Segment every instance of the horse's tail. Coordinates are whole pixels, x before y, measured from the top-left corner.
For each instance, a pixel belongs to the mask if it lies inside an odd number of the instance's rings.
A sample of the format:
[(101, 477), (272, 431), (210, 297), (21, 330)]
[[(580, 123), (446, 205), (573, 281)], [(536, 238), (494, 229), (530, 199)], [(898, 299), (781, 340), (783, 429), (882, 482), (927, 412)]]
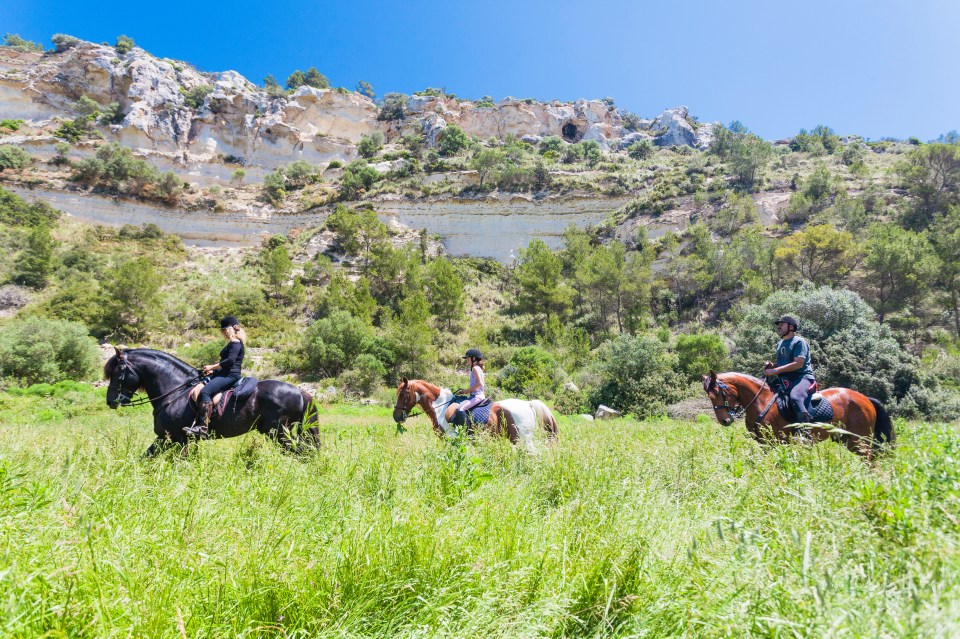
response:
[(301, 390), (301, 394), (304, 407), (300, 417), (301, 427), (301, 431), (309, 432), (309, 437), (315, 447), (319, 447), (318, 410), (313, 398), (309, 393)]
[(893, 445), (896, 440), (896, 436), (892, 420), (879, 400), (872, 398), (868, 398), (875, 408), (877, 414), (874, 429), (873, 448), (877, 449), (883, 444)]
[(531, 400), (529, 403), (542, 427), (546, 430), (550, 438), (554, 439), (558, 437), (558, 427), (555, 419), (549, 407), (539, 400)]

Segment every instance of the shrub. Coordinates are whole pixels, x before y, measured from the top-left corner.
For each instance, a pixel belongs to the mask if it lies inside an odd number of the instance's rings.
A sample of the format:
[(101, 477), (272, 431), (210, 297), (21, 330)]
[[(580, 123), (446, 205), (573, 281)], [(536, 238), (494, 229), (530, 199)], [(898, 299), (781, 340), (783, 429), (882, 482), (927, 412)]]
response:
[(450, 124), (442, 130), (438, 144), (438, 149), (442, 156), (447, 156), (454, 155), (469, 145), (470, 141), (469, 137), (460, 127), (455, 124)]
[(114, 47), (119, 56), (131, 52), (135, 45), (134, 40), (124, 35), (120, 35), (117, 39)]
[(76, 46), (81, 43), (81, 39), (65, 34), (55, 34), (51, 39), (56, 49), (56, 53), (62, 53)]
[(554, 152), (558, 154), (561, 152), (566, 144), (563, 139), (557, 136), (547, 136), (542, 138), (539, 144), (539, 151), (542, 156), (549, 152)]
[(264, 193), (269, 201), (275, 205), (281, 203), (286, 194), (285, 185), (286, 187), (286, 177), (284, 167), (278, 167), (275, 171), (268, 173), (264, 178), (263, 185)]
[(640, 140), (629, 147), (627, 151), (629, 156), (632, 158), (640, 160), (645, 160), (652, 156), (655, 150), (653, 144), (648, 140)]
[(16, 321), (0, 329), (0, 376), (26, 384), (53, 383), (63, 380), (88, 378), (96, 372), (99, 355), (95, 341), (87, 335), (87, 329), (81, 324), (62, 320), (33, 317)]
[(16, 171), (28, 167), (31, 161), (31, 156), (19, 146), (8, 145), (4, 145), (0, 147), (0, 170), (9, 169)]
[(502, 369), (496, 377), (498, 386), (505, 392), (531, 398), (551, 396), (563, 380), (563, 372), (552, 355), (536, 346), (528, 346), (516, 350), (511, 357), (509, 364)]
[(407, 100), (407, 96), (399, 93), (388, 93), (384, 98), (382, 105), (378, 114), (377, 119), (383, 121), (390, 121), (401, 120), (405, 118), (405, 108)]
[(215, 89), (209, 85), (200, 85), (188, 90), (181, 87), (180, 91), (184, 98), (184, 103), (189, 107), (195, 110), (200, 109), (204, 104), (207, 96)]
[(35, 52), (42, 53), (44, 49), (42, 45), (25, 39), (16, 34), (7, 33), (4, 37), (4, 46), (6, 46), (22, 52)]
[(796, 316), (800, 324), (800, 334), (810, 341), (812, 364), (821, 388), (836, 386), (851, 388), (879, 400), (890, 407), (893, 402), (901, 402), (909, 395), (913, 404), (927, 403), (927, 381), (920, 378), (918, 361), (898, 344), (888, 326), (879, 324), (871, 307), (855, 293), (847, 290), (806, 285), (796, 290), (778, 291), (759, 304), (746, 307), (734, 337), (736, 348), (733, 358), (733, 368), (759, 376), (764, 362), (771, 359), (778, 339), (772, 322), (784, 313)]
[(690, 383), (696, 381), (711, 370), (724, 371), (729, 367), (729, 354), (727, 346), (719, 335), (707, 333), (699, 334), (682, 334), (678, 336), (674, 350), (678, 358), (679, 370)]
[(362, 353), (353, 361), (353, 365), (340, 376), (340, 380), (349, 391), (362, 396), (369, 396), (382, 384), (387, 373), (387, 369), (377, 357), (368, 353)]
[(20, 126), (24, 124), (25, 121), (21, 119), (4, 119), (0, 121), (0, 128), (5, 129), (12, 132), (19, 130)]
[(340, 374), (363, 353), (373, 350), (376, 338), (373, 328), (360, 318), (356, 318), (346, 311), (339, 310), (334, 312), (328, 317), (317, 320), (308, 328), (304, 335), (300, 353), (301, 359), (306, 369), (322, 377), (334, 377)]
[(59, 218), (61, 213), (44, 202), (37, 202), (29, 204), (18, 196), (0, 187), (0, 223), (7, 225), (32, 227), (43, 224), (51, 224)]
[(631, 412), (641, 418), (663, 413), (668, 405), (683, 398), (685, 383), (676, 370), (678, 366), (677, 356), (669, 352), (665, 344), (657, 338), (645, 335), (639, 336), (622, 335), (602, 345), (588, 375), (590, 386), (589, 397), (592, 408), (604, 403), (619, 410)]
[(368, 135), (363, 135), (357, 147), (358, 153), (365, 158), (373, 158), (383, 148), (384, 140), (384, 134), (378, 131), (376, 131)]
[(353, 162), (344, 169), (339, 189), (341, 199), (350, 200), (359, 198), (363, 193), (371, 188), (381, 177), (379, 173), (372, 167), (368, 165), (366, 161), (361, 159)]
[(327, 89), (330, 87), (329, 80), (314, 67), (310, 67), (306, 73), (300, 70), (296, 70), (286, 79), (286, 88), (294, 90), (302, 86), (308, 86), (319, 89)]

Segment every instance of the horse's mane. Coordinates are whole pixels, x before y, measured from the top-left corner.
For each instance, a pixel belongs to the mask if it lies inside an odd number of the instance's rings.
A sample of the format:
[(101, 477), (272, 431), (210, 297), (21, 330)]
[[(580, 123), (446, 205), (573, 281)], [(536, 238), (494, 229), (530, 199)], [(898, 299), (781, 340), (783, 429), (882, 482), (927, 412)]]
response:
[[(171, 354), (159, 350), (144, 348), (137, 348), (123, 351), (125, 356), (133, 356), (136, 358), (142, 357), (166, 362), (174, 366), (184, 373), (193, 373), (195, 368)], [(104, 379), (110, 379), (117, 365), (118, 357), (115, 353), (104, 365)]]
[(427, 390), (436, 395), (439, 396), (443, 389), (440, 387), (424, 380), (418, 379), (414, 379), (407, 382), (408, 388), (412, 385), (416, 384), (425, 387)]
[(738, 376), (757, 383), (761, 385), (764, 381), (760, 379), (745, 373), (730, 371), (731, 372), (720, 373), (717, 375), (718, 379), (719, 379), (725, 376)]

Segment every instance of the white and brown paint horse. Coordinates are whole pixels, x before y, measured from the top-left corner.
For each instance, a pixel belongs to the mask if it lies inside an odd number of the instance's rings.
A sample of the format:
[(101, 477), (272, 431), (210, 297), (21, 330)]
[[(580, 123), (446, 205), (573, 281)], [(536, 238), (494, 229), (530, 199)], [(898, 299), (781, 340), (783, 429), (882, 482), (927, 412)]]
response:
[[(522, 440), (528, 450), (534, 451), (533, 436), (538, 425), (544, 428), (550, 438), (555, 439), (558, 435), (557, 424), (549, 408), (539, 400), (506, 399), (492, 403), (486, 424), (482, 424), (492, 435), (499, 436), (506, 434), (512, 443), (517, 444)], [(440, 387), (423, 380), (409, 380), (404, 377), (398, 387), (393, 417), (397, 424), (403, 423), (409, 416), (414, 407), (419, 406), (431, 420), (434, 430), (439, 437), (451, 436), (457, 433), (451, 421), (459, 405), (453, 402), (454, 394), (450, 389)]]

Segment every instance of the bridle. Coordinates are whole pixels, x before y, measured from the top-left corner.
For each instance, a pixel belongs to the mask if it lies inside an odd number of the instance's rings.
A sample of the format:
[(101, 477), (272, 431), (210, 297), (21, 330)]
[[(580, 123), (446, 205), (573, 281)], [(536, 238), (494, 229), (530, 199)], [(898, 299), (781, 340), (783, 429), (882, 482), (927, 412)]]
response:
[[(415, 392), (414, 402), (409, 411), (405, 409), (410, 397), (410, 391), (409, 387), (405, 387), (404, 389), (398, 392), (397, 402), (395, 403), (394, 412), (399, 411), (401, 418), (399, 423), (405, 422), (408, 418), (421, 414), (412, 412), (420, 405), (421, 396), (419, 392)], [(438, 408), (443, 409), (455, 400), (456, 394), (451, 399), (445, 403), (438, 406), (432, 403), (431, 405), (435, 412)]]
[(414, 415), (412, 412), (419, 404), (420, 400), (420, 396), (419, 392), (415, 392), (415, 400), (408, 412), (406, 406), (409, 400), (410, 395), (410, 391), (408, 387), (404, 387), (404, 390), (398, 392), (397, 401), (394, 408), (394, 413), (399, 410), (401, 417), (400, 422), (403, 422), (410, 417)]
[[(118, 405), (132, 407), (140, 406), (168, 396), (188, 386), (192, 385), (201, 379), (199, 374), (191, 378), (167, 392), (152, 398), (148, 396), (137, 397), (137, 391), (135, 390), (127, 394), (124, 387), (124, 382), (130, 367), (125, 357), (118, 358), (117, 376), (116, 380), (118, 384), (118, 396), (117, 394)], [(161, 408), (172, 400), (168, 400), (159, 407)]]
[(740, 405), (736, 408), (731, 407), (727, 392), (733, 393), (733, 390), (722, 381), (717, 380), (714, 384), (724, 401), (723, 405), (719, 406), (714, 404), (713, 406), (714, 410), (726, 410), (732, 421), (736, 420), (743, 416), (748, 408), (758, 399), (764, 388), (768, 384), (765, 378), (753, 399), (746, 405)]

